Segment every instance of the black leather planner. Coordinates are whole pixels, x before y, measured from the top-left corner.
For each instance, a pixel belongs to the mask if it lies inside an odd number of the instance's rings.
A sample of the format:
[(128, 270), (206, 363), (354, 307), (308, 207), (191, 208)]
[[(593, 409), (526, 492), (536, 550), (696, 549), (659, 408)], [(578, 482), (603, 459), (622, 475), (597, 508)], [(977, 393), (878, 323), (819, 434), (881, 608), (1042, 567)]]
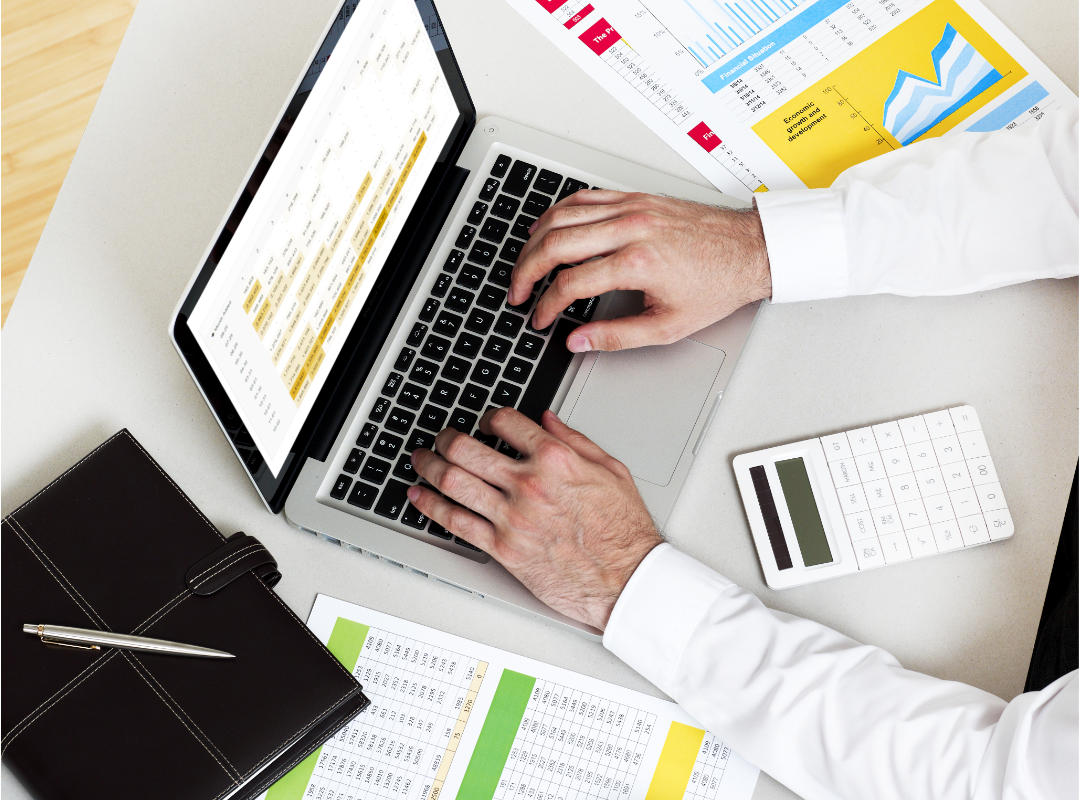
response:
[[(183, 798), (187, 800), (255, 797), (369, 705), (362, 688), (271, 589), (279, 576), (271, 554), (253, 536), (223, 536), (126, 430), (122, 430), (3, 520), (2, 573), (2, 759), (38, 798)], [(27, 623), (89, 628), (199, 645), (232, 653), (235, 659), (181, 657), (107, 648), (95, 651), (47, 645), (21, 629)]]

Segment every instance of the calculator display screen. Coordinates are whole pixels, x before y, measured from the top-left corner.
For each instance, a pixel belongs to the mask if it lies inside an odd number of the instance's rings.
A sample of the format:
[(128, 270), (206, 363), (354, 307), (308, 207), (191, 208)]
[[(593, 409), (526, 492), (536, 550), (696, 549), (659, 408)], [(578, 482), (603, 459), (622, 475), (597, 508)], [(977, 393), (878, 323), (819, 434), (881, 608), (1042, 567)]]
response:
[(805, 566), (814, 566), (822, 564), (831, 563), (833, 559), (804, 462), (802, 458), (795, 458), (775, 462), (775, 467), (779, 478)]

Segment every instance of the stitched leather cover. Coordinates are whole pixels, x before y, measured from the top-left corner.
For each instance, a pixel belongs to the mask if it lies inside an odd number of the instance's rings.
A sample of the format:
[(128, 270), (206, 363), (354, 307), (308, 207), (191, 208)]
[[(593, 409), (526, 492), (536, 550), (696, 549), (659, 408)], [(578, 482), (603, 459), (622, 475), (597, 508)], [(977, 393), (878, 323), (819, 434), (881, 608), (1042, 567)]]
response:
[[(114, 436), (3, 521), (2, 564), (2, 746), (3, 760), (38, 798), (186, 798), (251, 798), (290, 769), (369, 704), (358, 683), (250, 567), (208, 596), (195, 595), (185, 582), (189, 569), (223, 547), (225, 539), (125, 429)], [(49, 647), (21, 630), (25, 622), (99, 629), (201, 645), (234, 653), (235, 659), (184, 658), (110, 649), (91, 651)]]

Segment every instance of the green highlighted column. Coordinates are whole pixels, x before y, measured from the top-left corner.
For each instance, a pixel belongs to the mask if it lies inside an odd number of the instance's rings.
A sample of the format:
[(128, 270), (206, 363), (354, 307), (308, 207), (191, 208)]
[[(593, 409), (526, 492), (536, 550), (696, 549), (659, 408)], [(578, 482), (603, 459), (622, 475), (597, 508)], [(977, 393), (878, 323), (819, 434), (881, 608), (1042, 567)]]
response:
[(504, 669), (458, 793), (456, 800), (492, 800), (518, 730), (535, 683), (534, 677)]

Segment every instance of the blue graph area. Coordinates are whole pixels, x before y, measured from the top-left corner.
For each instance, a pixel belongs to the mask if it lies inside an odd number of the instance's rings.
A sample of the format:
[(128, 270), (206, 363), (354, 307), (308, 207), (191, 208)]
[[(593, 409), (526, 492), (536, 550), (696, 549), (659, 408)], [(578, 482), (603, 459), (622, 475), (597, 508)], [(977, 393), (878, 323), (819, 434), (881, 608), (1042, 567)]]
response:
[(701, 23), (696, 38), (686, 47), (703, 66), (710, 66), (793, 11), (807, 0), (682, 0), (692, 16)]
[(988, 132), (1000, 130), (1008, 125), (1048, 96), (1048, 91), (1037, 82), (1033, 82), (984, 116), (965, 130), (972, 132)]
[(947, 24), (942, 37), (931, 53), (936, 79), (936, 83), (900, 69), (893, 89), (884, 105), (884, 126), (904, 146), (912, 142), (1001, 79), (1002, 75), (965, 40), (952, 26)]

